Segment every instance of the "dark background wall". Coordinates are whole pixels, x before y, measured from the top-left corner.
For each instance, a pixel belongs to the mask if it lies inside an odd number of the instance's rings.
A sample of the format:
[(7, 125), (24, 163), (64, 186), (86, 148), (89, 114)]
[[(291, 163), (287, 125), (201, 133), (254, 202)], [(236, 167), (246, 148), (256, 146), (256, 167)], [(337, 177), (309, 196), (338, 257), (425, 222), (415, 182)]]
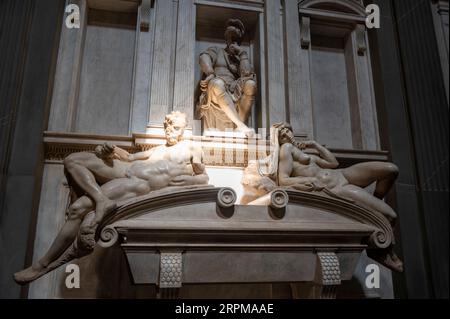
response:
[(380, 7), (382, 16), (381, 27), (378, 31), (371, 31), (371, 40), (375, 53), (373, 57), (377, 99), (383, 147), (390, 150), (392, 159), (400, 168), (400, 175), (396, 184), (394, 197), (399, 215), (397, 234), (398, 242), (397, 250), (405, 262), (405, 272), (401, 275), (394, 275), (396, 296), (412, 298), (448, 298), (449, 294), (448, 278), (449, 256), (449, 209), (448, 204), (449, 180), (448, 157), (449, 133), (449, 108), (446, 98), (441, 65), (430, 5), (430, 1), (416, 0), (374, 0), (366, 3), (377, 3)]
[(0, 5), (0, 166), (1, 170), (0, 181), (0, 298), (17, 298), (21, 296), (21, 288), (12, 280), (12, 274), (31, 261), (33, 234), (43, 162), (43, 154), (42, 133), (46, 126), (50, 101), (50, 97), (55, 64), (60, 27), (64, 12), (64, 0), (1, 0)]

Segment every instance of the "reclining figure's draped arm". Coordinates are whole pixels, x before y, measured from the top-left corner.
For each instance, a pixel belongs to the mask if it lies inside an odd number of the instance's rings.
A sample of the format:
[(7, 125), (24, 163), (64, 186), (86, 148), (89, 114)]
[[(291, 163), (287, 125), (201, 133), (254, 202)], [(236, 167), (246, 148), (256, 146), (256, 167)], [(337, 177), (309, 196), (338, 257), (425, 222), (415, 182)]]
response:
[(320, 157), (316, 156), (313, 156), (314, 159), (317, 165), (318, 165), (322, 168), (327, 169), (334, 169), (338, 167), (339, 163), (334, 155), (326, 148), (318, 143), (314, 142), (316, 150), (319, 152)]
[(209, 179), (208, 175), (206, 173), (205, 166), (203, 162), (203, 150), (199, 147), (193, 147), (192, 150), (192, 156), (191, 163), (194, 173), (194, 177), (197, 183), (200, 184), (204, 184), (208, 183)]
[(128, 161), (144, 160), (148, 159), (153, 151), (152, 149), (149, 150), (141, 152), (138, 152), (133, 154), (129, 154), (128, 159), (130, 160)]

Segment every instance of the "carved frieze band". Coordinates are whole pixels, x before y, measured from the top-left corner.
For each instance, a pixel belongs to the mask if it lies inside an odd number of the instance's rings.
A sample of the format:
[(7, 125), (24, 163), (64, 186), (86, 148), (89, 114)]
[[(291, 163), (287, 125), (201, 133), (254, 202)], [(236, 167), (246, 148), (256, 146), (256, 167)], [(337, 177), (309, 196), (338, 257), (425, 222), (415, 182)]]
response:
[[(64, 158), (73, 153), (86, 151), (93, 152), (96, 146), (107, 141), (124, 149), (131, 153), (145, 151), (161, 144), (164, 138), (163, 136), (151, 136), (147, 137), (149, 140), (139, 137), (98, 136), (93, 135), (46, 132), (44, 135), (45, 159), (48, 161), (63, 162)], [(210, 166), (247, 167), (249, 160), (260, 159), (269, 154), (270, 146), (268, 141), (259, 139), (247, 140), (240, 138), (218, 138), (194, 137), (189, 139), (196, 143), (202, 143), (205, 164)], [(331, 150), (340, 162), (353, 161), (359, 162), (366, 161), (386, 161), (388, 157), (388, 153), (384, 151), (344, 150)], [(306, 139), (308, 137), (301, 135), (298, 140)], [(139, 139), (146, 140), (140, 143)]]

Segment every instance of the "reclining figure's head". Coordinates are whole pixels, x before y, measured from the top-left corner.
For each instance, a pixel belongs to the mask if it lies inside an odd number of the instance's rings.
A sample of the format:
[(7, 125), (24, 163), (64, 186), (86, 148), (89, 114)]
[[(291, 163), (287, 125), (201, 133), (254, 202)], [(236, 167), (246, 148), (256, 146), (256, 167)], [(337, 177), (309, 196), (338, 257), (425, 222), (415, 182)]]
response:
[(178, 143), (182, 139), (187, 122), (186, 114), (178, 111), (174, 111), (165, 116), (164, 127), (166, 139), (168, 145), (174, 145)]
[(278, 134), (278, 141), (280, 145), (287, 143), (293, 143), (295, 140), (293, 131), (292, 127), (289, 123), (283, 122), (285, 123), (278, 123), (273, 125), (272, 127), (277, 130)]

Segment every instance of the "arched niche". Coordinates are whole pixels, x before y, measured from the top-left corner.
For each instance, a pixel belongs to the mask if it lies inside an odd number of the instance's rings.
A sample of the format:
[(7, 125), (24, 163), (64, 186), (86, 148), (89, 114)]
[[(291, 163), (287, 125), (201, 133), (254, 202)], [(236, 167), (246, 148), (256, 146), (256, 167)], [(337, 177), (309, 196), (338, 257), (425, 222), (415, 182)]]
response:
[(308, 107), (312, 108), (313, 118), (313, 135), (316, 140), (331, 147), (350, 149), (376, 150), (380, 148), (376, 107), (374, 94), (372, 70), (367, 34), (365, 9), (361, 1), (335, 0), (305, 0), (299, 2), (300, 37), (302, 69), (304, 69), (302, 90)]
[(365, 9), (361, 2), (357, 0), (313, 0), (304, 0), (299, 2), (299, 6), (304, 9), (317, 9), (327, 11), (332, 11), (340, 13), (354, 14), (356, 15), (365, 16)]

